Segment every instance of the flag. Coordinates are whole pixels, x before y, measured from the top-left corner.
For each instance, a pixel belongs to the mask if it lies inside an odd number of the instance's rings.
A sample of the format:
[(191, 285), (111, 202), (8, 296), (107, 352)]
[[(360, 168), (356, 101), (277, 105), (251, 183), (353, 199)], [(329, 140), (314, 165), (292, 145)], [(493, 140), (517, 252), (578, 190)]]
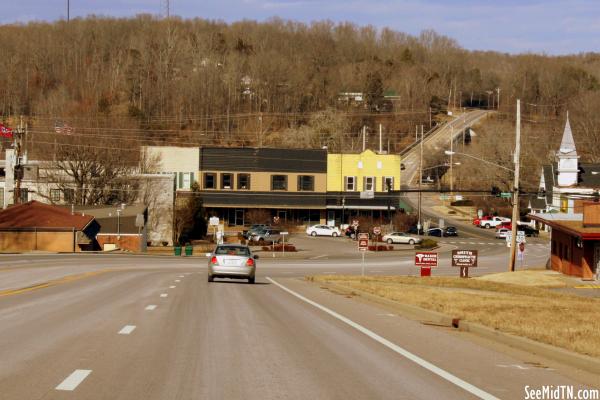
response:
[(54, 128), (56, 133), (70, 135), (73, 133), (73, 128), (68, 125), (62, 121), (55, 121), (55, 125)]
[(2, 137), (9, 138), (13, 138), (13, 131), (11, 128), (7, 127), (0, 123), (0, 136)]

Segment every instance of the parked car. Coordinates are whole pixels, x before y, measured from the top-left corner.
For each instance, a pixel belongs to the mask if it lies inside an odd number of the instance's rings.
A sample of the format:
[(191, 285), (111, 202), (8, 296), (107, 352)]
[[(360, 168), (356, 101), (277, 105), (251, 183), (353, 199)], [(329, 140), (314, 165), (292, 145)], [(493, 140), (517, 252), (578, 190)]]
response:
[(494, 217), (490, 215), (485, 215), (487, 216), (482, 216), (480, 219), (479, 217), (474, 219), (473, 221), (473, 225), (480, 226), (481, 222), (487, 220), (489, 220)]
[(271, 227), (266, 224), (254, 224), (250, 226), (250, 227), (246, 232), (245, 230), (242, 234), (245, 239), (250, 239), (254, 233), (255, 234), (257, 231), (269, 228)]
[(411, 245), (421, 243), (423, 239), (416, 237), (412, 236), (406, 233), (400, 232), (393, 232), (382, 237), (383, 241), (389, 244), (397, 244), (395, 243), (404, 244), (409, 244)]
[(415, 235), (423, 235), (424, 233), (424, 231), (422, 227), (419, 229), (417, 229), (417, 226), (411, 226), (407, 231), (407, 233)]
[(266, 241), (269, 242), (279, 242), (281, 239), (281, 235), (280, 231), (272, 228), (264, 228), (257, 231), (251, 236), (251, 240), (254, 242)]
[(336, 227), (332, 227), (325, 225), (316, 225), (310, 226), (306, 229), (306, 234), (312, 236), (328, 236), (337, 237), (341, 235), (340, 229)]
[(208, 282), (213, 282), (215, 278), (224, 278), (247, 279), (249, 283), (254, 284), (255, 282), (256, 260), (259, 258), (258, 255), (252, 255), (249, 246), (228, 244), (217, 246), (213, 252), (206, 254), (209, 259), (208, 264)]
[(355, 239), (357, 235), (358, 231), (358, 229), (351, 225), (347, 227), (344, 232), (345, 236), (346, 236), (352, 239)]
[(432, 236), (441, 237), (445, 236), (445, 233), (443, 229), (441, 228), (430, 228), (429, 230), (428, 228), (427, 234), (428, 236)]
[(496, 231), (495, 236), (498, 239), (505, 239), (511, 231), (509, 229), (505, 228), (501, 228)]
[(539, 230), (532, 227), (528, 225), (518, 225), (517, 228), (517, 230), (522, 231), (524, 231), (526, 236), (530, 237), (531, 236), (535, 237), (539, 236)]
[(493, 227), (497, 227), (502, 224), (507, 222), (511, 222), (511, 218), (499, 217), (496, 216), (489, 219), (483, 220), (481, 220), (479, 225), (481, 228), (485, 228), (488, 229)]
[(448, 227), (446, 227), (444, 231), (444, 236), (458, 236), (458, 231), (456, 227), (450, 226)]

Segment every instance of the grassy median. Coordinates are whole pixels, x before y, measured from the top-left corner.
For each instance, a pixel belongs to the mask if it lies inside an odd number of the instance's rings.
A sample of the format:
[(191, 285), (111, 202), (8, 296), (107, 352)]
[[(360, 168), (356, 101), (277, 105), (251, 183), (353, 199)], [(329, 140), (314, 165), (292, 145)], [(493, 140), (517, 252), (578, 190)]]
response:
[(600, 299), (558, 293), (547, 288), (503, 283), (480, 279), (464, 279), (448, 277), (438, 277), (422, 278), (418, 277), (354, 276), (309, 276), (308, 280), (321, 283), (329, 282), (355, 290), (359, 290), (391, 300), (417, 306), (509, 333), (595, 357), (600, 357)]

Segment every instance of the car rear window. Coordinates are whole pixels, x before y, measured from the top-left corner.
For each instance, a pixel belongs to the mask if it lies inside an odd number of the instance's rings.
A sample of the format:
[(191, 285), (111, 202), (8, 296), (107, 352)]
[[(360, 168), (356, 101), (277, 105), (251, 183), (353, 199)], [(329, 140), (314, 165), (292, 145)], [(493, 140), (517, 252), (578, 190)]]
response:
[(215, 253), (217, 255), (224, 255), (245, 256), (249, 256), (250, 252), (248, 248), (247, 247), (237, 246), (224, 246), (222, 247), (217, 247)]

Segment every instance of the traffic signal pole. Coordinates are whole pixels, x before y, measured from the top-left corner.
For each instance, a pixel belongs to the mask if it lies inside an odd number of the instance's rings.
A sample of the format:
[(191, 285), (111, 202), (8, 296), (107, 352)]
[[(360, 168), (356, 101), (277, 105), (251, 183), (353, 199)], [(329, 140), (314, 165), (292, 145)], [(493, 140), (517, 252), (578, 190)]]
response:
[(517, 224), (519, 217), (519, 178), (520, 156), (520, 131), (521, 125), (520, 101), (518, 98), (517, 103), (516, 126), (516, 137), (514, 159), (515, 168), (514, 173), (513, 197), (512, 227), (511, 246), (509, 264), (509, 271), (514, 273), (515, 269), (517, 237)]

